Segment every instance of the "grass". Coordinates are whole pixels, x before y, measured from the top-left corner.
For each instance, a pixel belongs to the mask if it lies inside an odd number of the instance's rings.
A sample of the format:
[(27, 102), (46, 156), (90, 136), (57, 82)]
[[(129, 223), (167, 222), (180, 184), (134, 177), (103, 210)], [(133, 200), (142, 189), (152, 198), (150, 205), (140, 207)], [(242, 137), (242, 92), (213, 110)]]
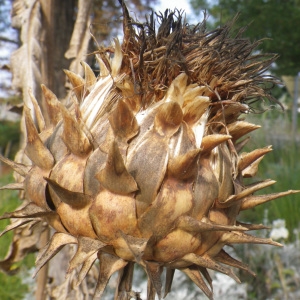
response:
[[(275, 185), (269, 188), (269, 192), (277, 192), (292, 189), (300, 189), (299, 183), (300, 173), (300, 161), (297, 159), (300, 148), (296, 143), (290, 142), (276, 149), (269, 155), (268, 160), (263, 162), (262, 169), (268, 177), (272, 177), (277, 181)], [(278, 199), (268, 204), (269, 216), (270, 220), (277, 219), (285, 219), (287, 228), (288, 228), (290, 235), (290, 240), (293, 240), (293, 229), (299, 228), (300, 202), (300, 194), (294, 194), (292, 195)]]
[[(18, 200), (18, 192), (16, 191), (2, 190), (0, 196), (1, 201), (0, 204), (0, 214), (3, 215), (3, 213), (12, 211), (20, 204), (20, 200)], [(8, 243), (11, 241), (12, 237), (12, 232), (9, 232), (1, 237), (1, 241), (0, 256), (1, 259), (5, 256), (8, 249)], [(1, 185), (2, 186), (10, 182), (13, 182), (12, 174), (11, 173), (7, 175), (5, 175), (0, 179)], [(9, 220), (1, 220), (0, 224), (0, 228), (1, 232), (9, 223)]]
[(3, 154), (6, 150), (6, 153), (12, 160), (17, 151), (19, 146), (20, 132), (20, 122), (1, 121), (0, 124), (0, 153), (2, 148)]
[[(289, 134), (291, 125), (288, 114), (286, 113), (277, 114), (276, 118), (270, 117), (271, 111), (260, 116), (252, 117), (251, 123), (262, 125), (262, 128), (252, 133), (252, 137), (247, 148), (247, 152), (256, 148), (260, 148), (269, 145), (273, 145), (273, 151), (265, 156), (260, 165), (255, 181), (262, 180), (270, 178), (276, 180), (275, 184), (261, 191), (262, 194), (280, 192), (292, 189), (295, 190), (300, 190), (299, 177), (300, 179), (300, 161), (299, 157), (300, 149), (300, 142)], [(248, 212), (243, 213), (245, 220), (259, 223), (263, 222), (265, 210), (268, 209), (268, 218), (270, 222), (276, 219), (284, 219), (286, 222), (286, 226), (289, 231), (289, 241), (294, 241), (293, 229), (299, 228), (300, 202), (300, 194), (294, 194), (270, 202), (260, 206)], [(298, 135), (300, 138), (300, 131)]]
[[(26, 275), (26, 271), (34, 265), (34, 255), (30, 255), (24, 259), (24, 261), (16, 263), (17, 264), (13, 266), (16, 268), (20, 267), (20, 272), (15, 275), (9, 276), (1, 272), (0, 273), (0, 300), (14, 300), (23, 299), (25, 294), (28, 292), (28, 286), (22, 282), (20, 274)], [(19, 206), (21, 202), (18, 198), (18, 191), (9, 191), (5, 190), (0, 192), (0, 215), (3, 215), (3, 213), (12, 211)], [(8, 250), (14, 233), (10, 232), (3, 235), (0, 239), (0, 260), (4, 259)], [(10, 182), (13, 182), (12, 173), (5, 175), (0, 178), (0, 187)], [(9, 224), (9, 220), (0, 220), (0, 232)]]

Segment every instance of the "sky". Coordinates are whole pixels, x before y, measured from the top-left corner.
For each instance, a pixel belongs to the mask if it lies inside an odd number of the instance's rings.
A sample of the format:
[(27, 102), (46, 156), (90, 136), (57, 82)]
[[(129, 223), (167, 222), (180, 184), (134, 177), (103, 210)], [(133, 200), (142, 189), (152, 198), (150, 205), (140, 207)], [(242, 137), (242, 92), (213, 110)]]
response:
[(175, 7), (176, 8), (180, 10), (184, 10), (186, 14), (191, 21), (195, 21), (196, 24), (199, 20), (199, 15), (197, 18), (193, 13), (193, 11), (191, 5), (189, 4), (189, 0), (167, 0), (169, 1), (163, 0), (158, 0), (155, 9), (160, 11), (163, 12), (167, 9), (172, 9), (173, 11)]
[(155, 6), (160, 10), (163, 11), (168, 8), (171, 9), (177, 8), (178, 9), (183, 9), (188, 14), (192, 14), (192, 10), (188, 0), (167, 0), (169, 1), (163, 0), (158, 0), (159, 4)]

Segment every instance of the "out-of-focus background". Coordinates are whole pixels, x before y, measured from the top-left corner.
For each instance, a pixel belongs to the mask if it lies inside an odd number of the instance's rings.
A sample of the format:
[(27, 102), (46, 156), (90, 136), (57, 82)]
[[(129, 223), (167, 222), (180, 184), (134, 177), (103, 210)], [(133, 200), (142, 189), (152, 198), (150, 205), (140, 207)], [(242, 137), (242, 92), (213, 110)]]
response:
[[(147, 0), (127, 0), (130, 12), (141, 20), (153, 9), (163, 13), (167, 8), (185, 10), (186, 22), (191, 24), (201, 22), (206, 14), (208, 28), (214, 28), (233, 20), (238, 12), (239, 15), (233, 27), (233, 34), (237, 28), (246, 27), (243, 36), (254, 41), (262, 39), (257, 51), (276, 53), (280, 56), (272, 66), (270, 74), (278, 77), (282, 83), (273, 87), (273, 96), (282, 103), (284, 111), (278, 106), (260, 103), (256, 110), (262, 112), (246, 117), (254, 123), (262, 125), (261, 129), (254, 132), (249, 150), (272, 144), (275, 150), (266, 156), (260, 165), (258, 179), (272, 178), (278, 182), (263, 193), (276, 192), (292, 189), (300, 189), (300, 125), (298, 121), (300, 88), (300, 0), (207, 0), (175, 0), (171, 1)], [(262, 223), (272, 228), (256, 234), (270, 237), (286, 245), (283, 249), (260, 245), (242, 246), (236, 248), (237, 257), (248, 263), (257, 276), (253, 278), (241, 272), (242, 284), (238, 285), (231, 279), (219, 274), (213, 274), (215, 299), (287, 299), (300, 299), (300, 196), (296, 194), (258, 207), (241, 215), (240, 220), (246, 222)], [(20, 108), (22, 97), (17, 78), (12, 79), (10, 57), (20, 47), (22, 38), (19, 31), (21, 19), (15, 20), (11, 16), (12, 5), (20, 1), (0, 0), (0, 154), (13, 159), (20, 143)], [(113, 36), (117, 36), (121, 26), (120, 16), (121, 11), (117, 1), (111, 0), (105, 1), (93, 0), (92, 23), (96, 29), (95, 37), (99, 43), (109, 44)], [(17, 266), (21, 269), (14, 277), (0, 273), (0, 299), (4, 300), (15, 299), (31, 299), (33, 282), (30, 277), (34, 263), (34, 256), (32, 254)], [(189, 283), (183, 275), (177, 274), (175, 280), (175, 290), (166, 299), (202, 299), (201, 293)], [(20, 204), (17, 192), (0, 191), (0, 215), (7, 211), (11, 211)], [(13, 181), (12, 171), (0, 162), (0, 186)], [(0, 238), (0, 261), (6, 254), (12, 235), (8, 234)], [(70, 7), (70, 16), (76, 16), (78, 1), (72, 0)], [(8, 224), (4, 221), (0, 222), (0, 232)], [(36, 0), (23, 0), (29, 6)], [(137, 289), (141, 289), (142, 282), (136, 282)], [(110, 299), (108, 294), (105, 299)]]

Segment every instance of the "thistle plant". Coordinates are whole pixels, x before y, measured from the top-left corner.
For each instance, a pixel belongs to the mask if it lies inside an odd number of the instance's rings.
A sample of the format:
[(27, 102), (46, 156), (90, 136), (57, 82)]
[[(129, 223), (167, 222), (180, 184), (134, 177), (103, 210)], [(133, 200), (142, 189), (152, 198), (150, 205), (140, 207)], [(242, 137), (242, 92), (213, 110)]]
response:
[[(36, 99), (31, 95), (34, 110), (24, 107), (27, 142), (25, 152), (31, 163), (21, 164), (1, 157), (22, 179), (1, 189), (23, 189), (27, 203), (20, 209), (6, 214), (1, 219), (12, 218), (19, 220), (4, 232), (29, 224), (46, 223), (56, 231), (46, 246), (39, 251), (36, 262), (36, 273), (66, 244), (75, 244), (77, 250), (69, 263), (68, 276), (74, 276), (76, 285), (80, 285), (95, 262), (99, 261), (99, 275), (93, 297), (101, 297), (112, 274), (119, 273), (115, 299), (131, 299), (134, 276), (134, 264), (139, 264), (145, 271), (148, 277), (147, 299), (161, 298), (169, 293), (176, 268), (186, 274), (205, 294), (209, 299), (213, 299), (212, 282), (208, 269), (223, 273), (239, 281), (231, 267), (237, 268), (254, 275), (247, 265), (233, 258), (222, 248), (226, 245), (253, 243), (281, 246), (278, 242), (250, 235), (248, 231), (266, 228), (262, 225), (243, 223), (237, 220), (240, 212), (296, 191), (289, 191), (266, 195), (253, 194), (276, 182), (270, 179), (245, 185), (243, 179), (254, 177), (261, 159), (271, 150), (271, 146), (245, 153), (242, 149), (249, 140), (247, 134), (260, 127), (243, 120), (244, 116), (251, 112), (253, 101), (273, 100), (270, 91), (270, 85), (275, 83), (275, 79), (264, 73), (277, 56), (254, 52), (260, 42), (252, 43), (242, 37), (242, 30), (233, 36), (231, 23), (207, 33), (204, 21), (196, 26), (187, 25), (180, 11), (167, 11), (163, 14), (150, 15), (144, 24), (131, 19), (125, 4), (121, 2), (123, 10), (123, 42), (115, 39), (112, 47), (100, 47), (95, 55), (101, 71), (97, 77), (91, 68), (83, 62), (84, 78), (69, 71), (65, 71), (73, 87), (73, 95), (66, 106), (43, 84), (42, 88), (47, 108), (47, 116), (43, 115)], [(166, 279), (162, 288), (161, 274), (165, 268)]]

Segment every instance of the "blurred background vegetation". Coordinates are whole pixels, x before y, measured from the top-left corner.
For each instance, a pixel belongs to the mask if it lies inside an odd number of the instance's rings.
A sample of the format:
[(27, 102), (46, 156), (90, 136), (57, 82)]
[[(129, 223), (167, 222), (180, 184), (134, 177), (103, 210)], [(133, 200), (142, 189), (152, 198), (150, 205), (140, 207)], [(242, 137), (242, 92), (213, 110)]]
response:
[[(195, 15), (188, 15), (187, 19), (202, 21), (204, 9), (208, 12), (209, 17), (207, 23), (208, 28), (213, 28), (232, 20), (239, 12), (240, 14), (234, 25), (235, 29), (246, 26), (243, 36), (253, 41), (264, 39), (259, 47), (259, 51), (271, 53), (278, 53), (279, 57), (270, 70), (271, 74), (279, 77), (286, 76), (297, 76), (300, 71), (300, 0), (190, 0), (190, 5)], [(285, 107), (284, 112), (280, 107), (273, 104), (263, 103), (259, 108), (263, 113), (246, 117), (254, 123), (262, 125), (261, 129), (253, 133), (247, 150), (250, 150), (272, 144), (274, 150), (266, 156), (260, 165), (258, 179), (273, 178), (278, 182), (262, 193), (284, 191), (290, 189), (299, 189), (300, 167), (299, 152), (300, 144), (299, 123), (295, 132), (292, 134), (293, 100), (294, 94), (283, 85), (278, 85), (273, 89), (273, 94)], [(11, 111), (19, 112), (18, 106), (22, 101), (20, 93), (12, 89), (9, 62), (10, 53), (19, 46), (19, 32), (10, 28), (10, 11), (13, 0), (0, 0), (0, 153), (13, 159), (19, 146), (20, 129), (19, 115)], [(277, 200), (241, 214), (241, 221), (258, 223), (267, 222), (269, 226), (273, 219), (284, 219), (289, 233), (288, 242), (293, 243), (298, 239), (293, 230), (300, 228), (299, 220), (300, 210), (300, 196), (297, 194)], [(94, 0), (94, 23), (96, 30), (96, 35), (99, 40), (105, 40), (109, 43), (113, 29), (113, 34), (117, 34), (116, 27), (111, 25), (112, 22), (119, 23), (120, 8), (115, 0), (108, 1)], [(29, 288), (22, 281), (19, 275), (10, 277), (3, 275), (0, 271), (0, 299), (23, 299)], [(11, 211), (20, 204), (17, 192), (1, 191), (0, 196), (0, 216), (6, 211)], [(150, 8), (159, 8), (160, 2), (168, 2), (163, 0), (150, 1), (128, 0), (131, 11), (148, 12)], [(0, 186), (13, 181), (12, 174), (8, 168), (0, 164)], [(0, 260), (4, 258), (12, 235), (4, 235), (0, 241)], [(33, 259), (31, 255), (26, 261), (22, 268), (29, 268), (33, 266)], [(0, 221), (0, 233), (5, 227), (8, 222)], [(253, 299), (266, 299), (257, 297), (258, 293), (253, 291)], [(260, 272), (258, 279), (264, 278), (265, 272)], [(76, 10), (76, 0), (70, 9)], [(256, 289), (259, 284), (257, 278), (255, 283)], [(179, 0), (178, 8), (184, 2)], [(263, 284), (260, 291), (266, 290)], [(299, 108), (297, 107), (297, 119)]]
[(236, 28), (247, 26), (247, 30), (244, 32), (244, 36), (248, 37), (252, 40), (265, 39), (259, 48), (265, 52), (270, 53), (278, 53), (279, 57), (273, 67), (271, 72), (277, 75), (291, 75), (295, 76), (300, 70), (300, 39), (298, 29), (300, 25), (300, 0), (253, 0), (249, 1), (245, 0), (190, 0), (191, 4), (194, 10), (198, 15), (205, 9), (207, 10), (211, 20), (210, 24), (214, 27), (232, 20), (237, 13), (241, 14), (235, 25)]

